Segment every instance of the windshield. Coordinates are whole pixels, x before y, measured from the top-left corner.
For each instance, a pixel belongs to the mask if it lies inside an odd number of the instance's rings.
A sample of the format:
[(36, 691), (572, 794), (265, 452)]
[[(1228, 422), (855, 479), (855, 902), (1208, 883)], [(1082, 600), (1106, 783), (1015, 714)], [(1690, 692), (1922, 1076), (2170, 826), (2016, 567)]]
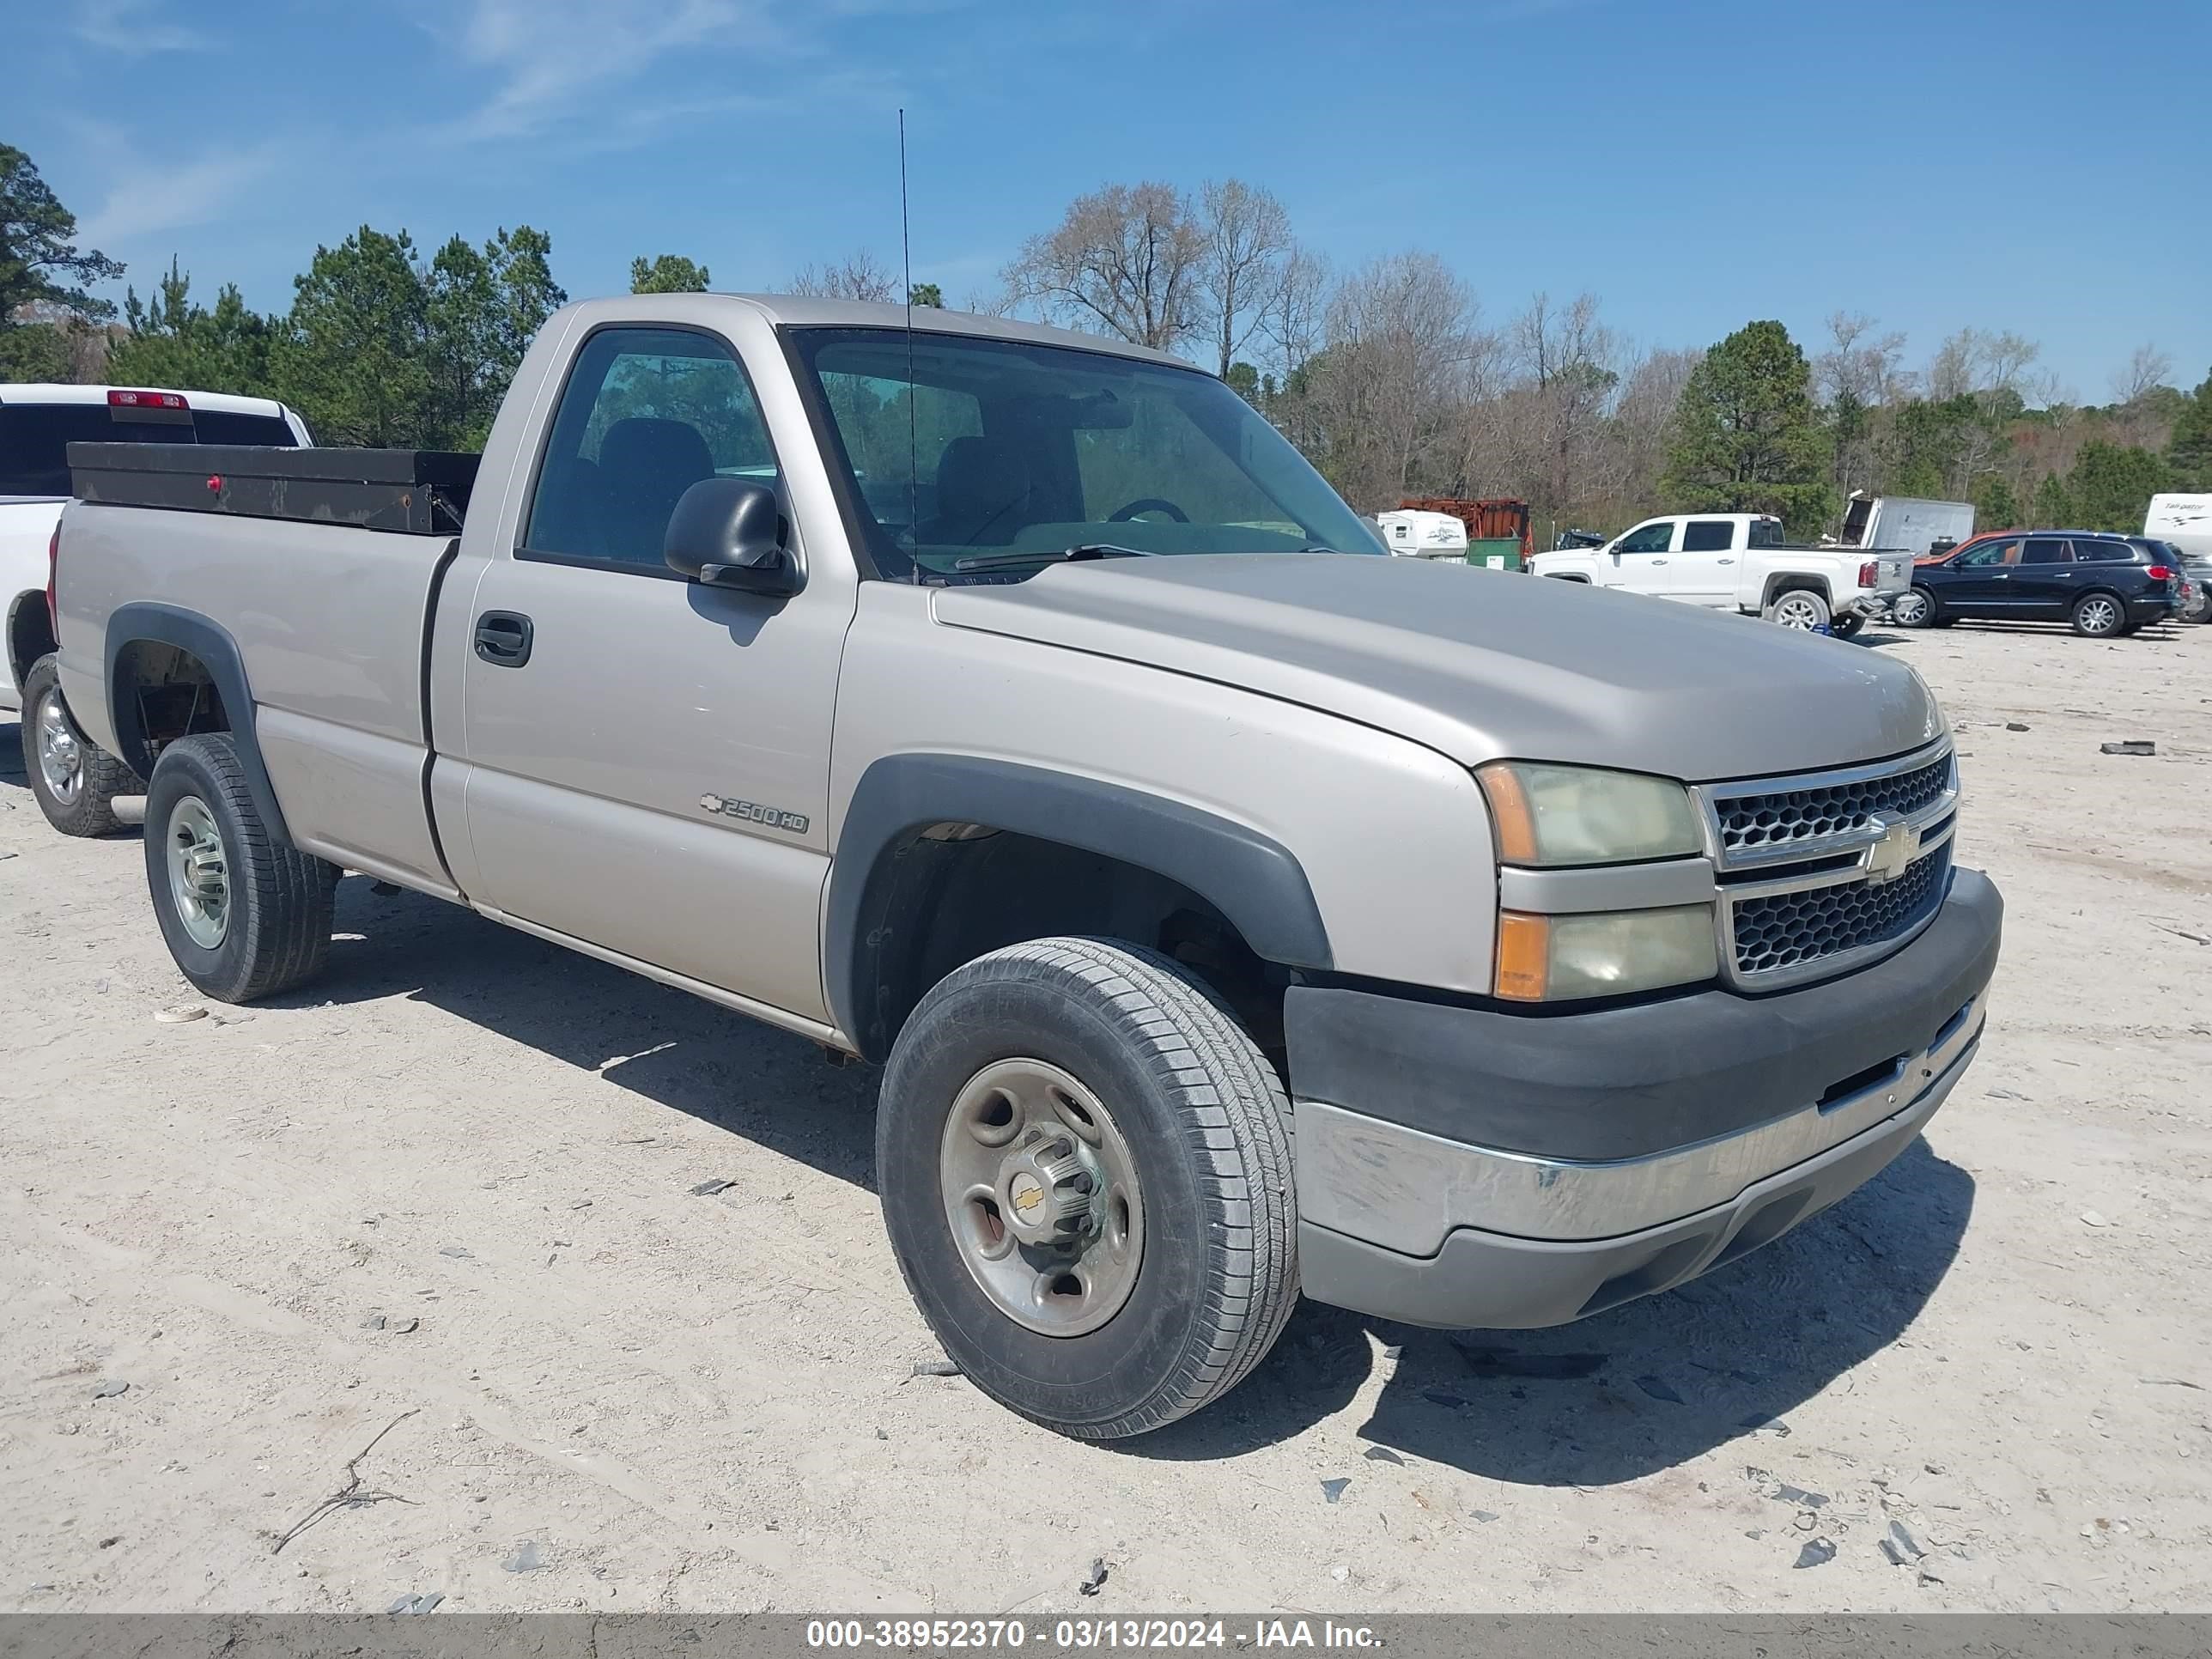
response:
[[(910, 339), (902, 330), (805, 329), (790, 331), (799, 359), (818, 383), (860, 513), (859, 528), (880, 575), (903, 580), (1024, 580), (1066, 549), (1099, 546), (1165, 555), (1322, 550), (1382, 554), (1377, 538), (1277, 431), (1225, 385), (1206, 374), (1096, 351), (920, 331)], [(986, 556), (993, 570), (981, 576), (972, 566)], [(1033, 568), (1017, 556), (1039, 555)]]

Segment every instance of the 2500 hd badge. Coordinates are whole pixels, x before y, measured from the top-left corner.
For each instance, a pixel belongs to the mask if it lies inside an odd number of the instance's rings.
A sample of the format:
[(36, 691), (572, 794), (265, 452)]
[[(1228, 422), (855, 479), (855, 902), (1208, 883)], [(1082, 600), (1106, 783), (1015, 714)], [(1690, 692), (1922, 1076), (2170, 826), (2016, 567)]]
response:
[(805, 834), (811, 822), (807, 816), (750, 802), (722, 797), (713, 793), (703, 793), (699, 799), (699, 805), (705, 811), (797, 834)]

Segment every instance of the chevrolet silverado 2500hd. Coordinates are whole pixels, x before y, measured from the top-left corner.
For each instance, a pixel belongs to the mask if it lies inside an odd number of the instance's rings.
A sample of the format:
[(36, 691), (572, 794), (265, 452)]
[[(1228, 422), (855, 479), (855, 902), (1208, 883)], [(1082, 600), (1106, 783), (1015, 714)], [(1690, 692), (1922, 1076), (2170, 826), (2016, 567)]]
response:
[(1911, 1142), (1971, 1062), (1999, 942), (1999, 896), (1951, 855), (1959, 785), (1946, 722), (1908, 666), (1734, 620), (1392, 557), (1274, 430), (1215, 378), (1144, 349), (1007, 321), (821, 301), (663, 295), (574, 305), (548, 323), (514, 380), (481, 459), (386, 452), (199, 453), (81, 447), (58, 556), (61, 683), (91, 735), (147, 775), (145, 865), (158, 922), (182, 971), (210, 996), (240, 1001), (301, 983), (323, 963), (342, 869), (400, 883), (883, 1064), (876, 1173), (895, 1258), (945, 1350), (988, 1395), (1063, 1433), (1100, 1439), (1151, 1430), (1223, 1394), (1267, 1352), (1297, 1295), (1447, 1328), (1556, 1325), (1686, 1281), (1765, 1243), (1859, 1186)]
[(1748, 512), (1671, 515), (1649, 520), (1600, 547), (1557, 550), (1534, 556), (1530, 567), (1536, 574), (1756, 616), (1792, 629), (1826, 631), (1847, 638), (1908, 588), (1911, 556), (1905, 552), (1798, 546), (1784, 542), (1779, 519)]

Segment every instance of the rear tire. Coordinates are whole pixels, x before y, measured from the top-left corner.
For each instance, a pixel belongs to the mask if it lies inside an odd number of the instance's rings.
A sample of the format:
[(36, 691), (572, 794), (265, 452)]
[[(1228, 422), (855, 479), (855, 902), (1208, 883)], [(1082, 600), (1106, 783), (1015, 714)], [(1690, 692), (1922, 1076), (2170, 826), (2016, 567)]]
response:
[(1853, 612), (1836, 616), (1831, 620), (1830, 631), (1832, 636), (1839, 639), (1850, 639), (1862, 631), (1865, 623), (1865, 617), (1860, 613)]
[(145, 785), (125, 763), (99, 748), (79, 728), (62, 697), (58, 684), (57, 656), (50, 653), (35, 661), (24, 679), (21, 696), (21, 735), (26, 775), (33, 794), (50, 825), (67, 836), (92, 837), (112, 835), (122, 827), (111, 808), (115, 796), (143, 793)]
[(1941, 606), (1932, 590), (1917, 584), (1893, 604), (1893, 618), (1899, 626), (1908, 629), (1923, 629), (1941, 625)]
[[(1286, 1099), (1272, 1065), (1218, 1002), (1170, 959), (1131, 945), (1054, 937), (1009, 946), (959, 967), (930, 990), (900, 1032), (884, 1073), (878, 1110), (877, 1178), (890, 1237), (908, 1287), (945, 1352), (982, 1392), (1018, 1413), (1073, 1438), (1103, 1441), (1153, 1431), (1206, 1405), (1238, 1383), (1273, 1346), (1297, 1299), (1295, 1209)], [(1029, 1242), (1042, 1198), (1063, 1213), (1060, 1231), (1042, 1245)], [(1031, 1156), (1062, 1170), (1042, 1196), (1024, 1161)]]
[(244, 1003), (294, 988), (321, 970), (330, 945), (337, 867), (278, 840), (260, 818), (231, 735), (212, 732), (182, 738), (163, 750), (149, 785), (143, 845), (149, 889), (161, 931), (179, 970), (204, 994), (228, 1003)]
[(1818, 631), (1830, 627), (1832, 614), (1828, 601), (1819, 592), (1805, 588), (1790, 588), (1777, 593), (1762, 611), (1765, 621), (1801, 631)]
[(2092, 638), (2113, 638), (2127, 630), (2124, 610), (2120, 601), (2108, 593), (2098, 592), (2085, 594), (2074, 604), (2070, 615), (2071, 626), (2077, 634)]

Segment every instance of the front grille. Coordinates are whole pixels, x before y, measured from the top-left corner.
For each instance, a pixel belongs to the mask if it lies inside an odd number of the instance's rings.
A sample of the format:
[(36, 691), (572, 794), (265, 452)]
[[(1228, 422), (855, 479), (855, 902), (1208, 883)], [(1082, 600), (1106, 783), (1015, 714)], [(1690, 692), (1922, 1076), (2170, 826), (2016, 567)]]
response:
[(1947, 884), (1951, 851), (1948, 842), (1911, 864), (1896, 879), (1881, 884), (1863, 880), (1739, 900), (1731, 908), (1736, 976), (1744, 981), (1816, 963), (1839, 954), (1895, 940), (1914, 928), (1941, 904)]
[(1770, 851), (1800, 842), (1816, 842), (1865, 830), (1876, 816), (1889, 819), (1917, 814), (1936, 803), (1948, 786), (1953, 758), (1948, 752), (1917, 768), (1893, 775), (1845, 783), (1735, 795), (1715, 792), (1713, 805), (1723, 854)]

